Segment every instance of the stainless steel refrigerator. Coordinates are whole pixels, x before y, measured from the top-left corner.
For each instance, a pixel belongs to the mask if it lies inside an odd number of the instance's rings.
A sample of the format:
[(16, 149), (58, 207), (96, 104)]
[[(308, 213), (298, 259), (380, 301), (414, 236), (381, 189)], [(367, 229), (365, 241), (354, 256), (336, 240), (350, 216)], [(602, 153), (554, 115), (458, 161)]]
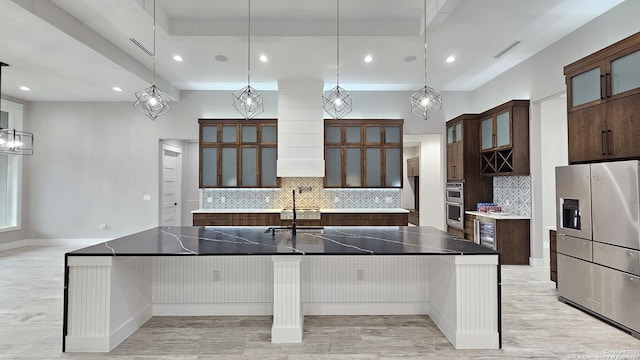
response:
[(637, 336), (640, 332), (640, 162), (634, 160), (574, 165), (556, 168), (557, 240), (558, 264), (558, 294), (561, 301), (567, 302), (613, 323)]

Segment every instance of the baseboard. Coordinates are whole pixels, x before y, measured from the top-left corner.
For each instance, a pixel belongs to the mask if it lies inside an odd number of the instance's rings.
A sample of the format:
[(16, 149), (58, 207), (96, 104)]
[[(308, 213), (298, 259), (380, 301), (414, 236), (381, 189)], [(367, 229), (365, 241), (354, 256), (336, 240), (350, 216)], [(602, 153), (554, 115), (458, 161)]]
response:
[(147, 321), (152, 317), (152, 310), (151, 306), (147, 306), (138, 313), (128, 320), (116, 330), (108, 336), (71, 336), (67, 335), (65, 338), (65, 352), (110, 352), (134, 332)]
[(170, 304), (153, 304), (153, 316), (242, 316), (273, 315), (273, 303), (268, 303), (210, 303), (196, 304), (192, 303)]
[(123, 324), (116, 330), (111, 333), (110, 340), (110, 351), (114, 349), (123, 341), (135, 332), (139, 328), (151, 318), (153, 314), (153, 309), (151, 304), (147, 306)]
[(534, 258), (530, 257), (529, 260), (529, 262), (530, 266), (537, 267), (548, 267), (549, 265), (549, 259), (541, 258)]
[(496, 333), (456, 333), (456, 340), (454, 345), (457, 350), (462, 349), (499, 349), (499, 335), (496, 331)]
[(25, 240), (19, 240), (17, 241), (13, 241), (4, 243), (0, 243), (0, 251), (4, 251), (18, 248), (26, 246)]
[(26, 239), (20, 240), (4, 243), (0, 243), (0, 251), (10, 250), (13, 249), (32, 246), (32, 247), (45, 246), (72, 246), (85, 247), (94, 245), (103, 242), (113, 240), (109, 238), (101, 238), (97, 239), (92, 239)]
[(429, 303), (428, 308), (429, 312), (429, 316), (436, 325), (447, 339), (453, 346), (457, 348), (456, 342), (457, 336), (456, 332), (455, 325), (451, 323), (451, 319), (446, 318), (444, 315)]
[(303, 303), (303, 314), (306, 315), (424, 315), (428, 314), (428, 308), (429, 304), (426, 302), (399, 302), (397, 303)]

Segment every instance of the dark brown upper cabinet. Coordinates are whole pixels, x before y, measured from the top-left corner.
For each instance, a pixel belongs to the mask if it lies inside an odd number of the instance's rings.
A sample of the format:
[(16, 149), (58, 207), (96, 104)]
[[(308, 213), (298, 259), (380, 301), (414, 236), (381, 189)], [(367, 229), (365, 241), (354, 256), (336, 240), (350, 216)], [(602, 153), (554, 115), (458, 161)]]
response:
[(567, 88), (568, 132), (569, 163), (573, 163), (636, 158), (640, 158), (640, 145), (638, 141), (640, 137), (640, 33), (635, 34), (569, 65), (564, 68)]
[(324, 186), (328, 188), (350, 188), (357, 187), (380, 188), (402, 188), (403, 160), (402, 154), (403, 146), (403, 120), (355, 119), (341, 120), (325, 119), (325, 171)]
[(481, 159), (481, 174), (485, 176), (506, 176), (529, 175), (529, 100), (512, 100), (487, 111), (479, 115), (479, 148)]
[(277, 145), (277, 121), (273, 119), (262, 120), (212, 119), (199, 119), (200, 133), (199, 151), (200, 149), (199, 178), (200, 188), (241, 187), (245, 188), (268, 187), (279, 187), (279, 179), (276, 175)]

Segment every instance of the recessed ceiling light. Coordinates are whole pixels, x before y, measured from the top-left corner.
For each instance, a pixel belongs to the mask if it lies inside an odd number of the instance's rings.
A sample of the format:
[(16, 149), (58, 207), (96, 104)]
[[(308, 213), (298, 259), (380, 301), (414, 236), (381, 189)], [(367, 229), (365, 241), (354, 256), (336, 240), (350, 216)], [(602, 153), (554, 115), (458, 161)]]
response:
[(121, 88), (117, 87), (113, 87), (113, 90), (117, 92), (121, 92), (123, 90)]
[(446, 60), (447, 63), (451, 63), (455, 61), (456, 59), (454, 55), (450, 55)]
[(266, 62), (268, 61), (268, 57), (266, 55), (262, 54), (261, 56), (260, 54), (259, 60), (262, 62)]
[(224, 62), (228, 61), (228, 57), (227, 57), (223, 55), (216, 55), (215, 58), (217, 61)]
[(183, 58), (179, 55), (175, 55), (174, 54), (173, 59), (178, 62), (182, 62), (183, 60)]
[(408, 55), (410, 56), (406, 56), (404, 59), (405, 62), (411, 62), (416, 60), (418, 58), (414, 55)]
[(24, 86), (20, 86), (20, 88), (19, 89), (23, 91), (30, 91), (32, 90), (28, 87)]
[(372, 62), (373, 59), (371, 55), (366, 55), (364, 59), (364, 61), (368, 63)]

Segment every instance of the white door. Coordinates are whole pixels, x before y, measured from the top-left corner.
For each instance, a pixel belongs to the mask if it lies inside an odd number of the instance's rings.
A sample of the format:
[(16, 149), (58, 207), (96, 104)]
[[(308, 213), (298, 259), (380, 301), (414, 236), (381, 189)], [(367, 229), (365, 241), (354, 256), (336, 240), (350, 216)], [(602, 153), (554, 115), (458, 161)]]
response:
[(164, 149), (163, 148), (162, 165), (162, 226), (181, 226), (181, 195), (180, 181), (181, 176), (180, 153)]

